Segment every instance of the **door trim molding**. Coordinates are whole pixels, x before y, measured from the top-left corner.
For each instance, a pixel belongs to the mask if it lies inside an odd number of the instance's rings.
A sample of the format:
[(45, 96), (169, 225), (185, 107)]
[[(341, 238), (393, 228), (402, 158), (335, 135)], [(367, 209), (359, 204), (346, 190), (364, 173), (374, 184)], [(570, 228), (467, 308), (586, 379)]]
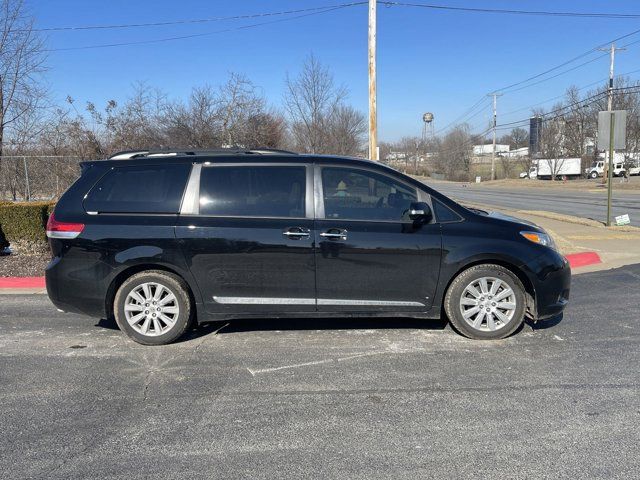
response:
[(315, 305), (317, 301), (313, 298), (288, 298), (266, 297), (241, 297), (213, 296), (214, 301), (221, 304), (232, 304), (257, 305), (261, 304), (268, 305)]
[(423, 307), (425, 306), (422, 302), (408, 301), (391, 301), (369, 300), (347, 299), (320, 299), (319, 297), (317, 304), (324, 306), (410, 306)]
[(250, 305), (308, 305), (329, 306), (395, 306), (418, 307), (425, 307), (424, 303), (413, 301), (389, 301), (375, 300), (353, 299), (330, 299), (322, 298), (316, 299), (312, 298), (260, 297), (242, 297), (220, 296), (213, 296), (213, 300), (219, 304)]

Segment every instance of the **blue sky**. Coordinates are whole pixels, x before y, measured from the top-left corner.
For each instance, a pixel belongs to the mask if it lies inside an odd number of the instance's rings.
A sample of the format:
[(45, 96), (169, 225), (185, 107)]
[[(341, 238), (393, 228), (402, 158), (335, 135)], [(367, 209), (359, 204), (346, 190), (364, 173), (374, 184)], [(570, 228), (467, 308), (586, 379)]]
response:
[[(434, 112), (436, 131), (456, 119), (486, 93), (542, 72), (601, 44), (640, 28), (639, 20), (522, 16), (442, 11), (418, 8), (378, 6), (378, 93), (379, 137), (390, 142), (406, 135), (420, 135), (422, 112)], [(232, 72), (243, 73), (260, 87), (271, 104), (280, 107), (286, 73), (295, 75), (307, 55), (312, 52), (333, 71), (336, 81), (349, 87), (351, 103), (366, 113), (367, 106), (367, 6), (357, 6), (326, 13), (243, 30), (168, 42), (121, 47), (49, 52), (48, 80), (52, 94), (59, 103), (69, 94), (80, 103), (91, 101), (101, 106), (109, 99), (123, 100), (137, 80), (166, 91), (170, 98), (186, 97), (193, 86), (205, 84), (218, 85)], [(117, 0), (103, 1), (71, 0), (26, 0), (40, 28), (66, 26), (154, 22), (271, 12), (336, 4), (346, 0), (209, 0)], [(160, 27), (90, 31), (48, 32), (45, 38), (50, 49), (145, 40), (208, 32), (270, 20), (258, 19)], [(543, 83), (499, 97), (499, 124), (529, 117), (529, 109), (506, 114), (561, 94), (571, 83), (580, 87), (608, 77), (608, 57)], [(423, 3), (476, 7), (586, 12), (640, 13), (640, 1), (452, 0), (414, 0)], [(615, 57), (617, 74), (640, 69), (640, 42)], [(485, 129), (491, 114), (488, 101), (469, 122), (476, 133)], [(640, 40), (640, 33), (620, 42)], [(568, 67), (592, 59), (594, 54)], [(639, 71), (630, 77), (640, 78)]]

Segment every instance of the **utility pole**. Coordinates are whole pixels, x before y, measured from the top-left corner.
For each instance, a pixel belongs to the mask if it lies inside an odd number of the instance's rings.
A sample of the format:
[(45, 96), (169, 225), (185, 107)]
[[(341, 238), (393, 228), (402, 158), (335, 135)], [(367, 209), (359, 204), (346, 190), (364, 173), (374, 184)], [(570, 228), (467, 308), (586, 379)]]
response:
[(503, 95), (500, 93), (494, 92), (486, 96), (493, 96), (493, 145), (491, 167), (491, 180), (495, 180), (495, 171), (496, 149), (496, 137), (497, 115), (497, 97)]
[[(609, 83), (608, 88), (608, 107), (607, 109), (610, 113), (613, 109), (614, 76), (614, 70), (615, 54), (616, 50), (626, 50), (626, 48), (616, 48), (613, 42), (609, 48), (600, 48), (599, 51), (609, 51), (610, 55)], [(611, 194), (611, 174), (613, 163), (614, 151), (610, 148), (608, 162), (605, 163), (605, 171), (603, 175), (603, 183), (609, 181), (609, 199)]]
[(376, 77), (376, 12), (377, 0), (369, 0), (368, 38), (368, 67), (369, 89), (369, 158), (378, 162), (377, 135), (377, 130)]

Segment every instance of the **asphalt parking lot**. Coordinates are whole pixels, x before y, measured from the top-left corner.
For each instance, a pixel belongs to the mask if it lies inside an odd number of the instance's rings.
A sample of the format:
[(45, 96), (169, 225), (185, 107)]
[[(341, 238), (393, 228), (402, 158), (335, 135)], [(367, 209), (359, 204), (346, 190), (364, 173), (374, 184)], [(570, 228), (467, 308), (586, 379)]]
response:
[(563, 318), (525, 329), (511, 338), (495, 342), (467, 341), (441, 323), (400, 320), (231, 322), (203, 326), (180, 343), (164, 347), (143, 347), (126, 340), (109, 321), (56, 312), (44, 295), (0, 295), (0, 478), (513, 478), (637, 478), (640, 467), (640, 347), (640, 269), (639, 265), (574, 277), (571, 304)]

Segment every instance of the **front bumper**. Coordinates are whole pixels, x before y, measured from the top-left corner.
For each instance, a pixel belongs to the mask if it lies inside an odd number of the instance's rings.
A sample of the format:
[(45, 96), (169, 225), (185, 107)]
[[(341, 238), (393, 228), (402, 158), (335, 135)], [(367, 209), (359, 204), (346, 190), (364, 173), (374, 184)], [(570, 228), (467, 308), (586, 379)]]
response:
[(534, 320), (543, 320), (560, 314), (565, 308), (568, 303), (570, 294), (571, 278), (571, 271), (569, 263), (564, 256), (552, 250), (548, 252), (526, 265), (528, 272), (528, 276), (532, 284), (535, 294), (535, 305)]

